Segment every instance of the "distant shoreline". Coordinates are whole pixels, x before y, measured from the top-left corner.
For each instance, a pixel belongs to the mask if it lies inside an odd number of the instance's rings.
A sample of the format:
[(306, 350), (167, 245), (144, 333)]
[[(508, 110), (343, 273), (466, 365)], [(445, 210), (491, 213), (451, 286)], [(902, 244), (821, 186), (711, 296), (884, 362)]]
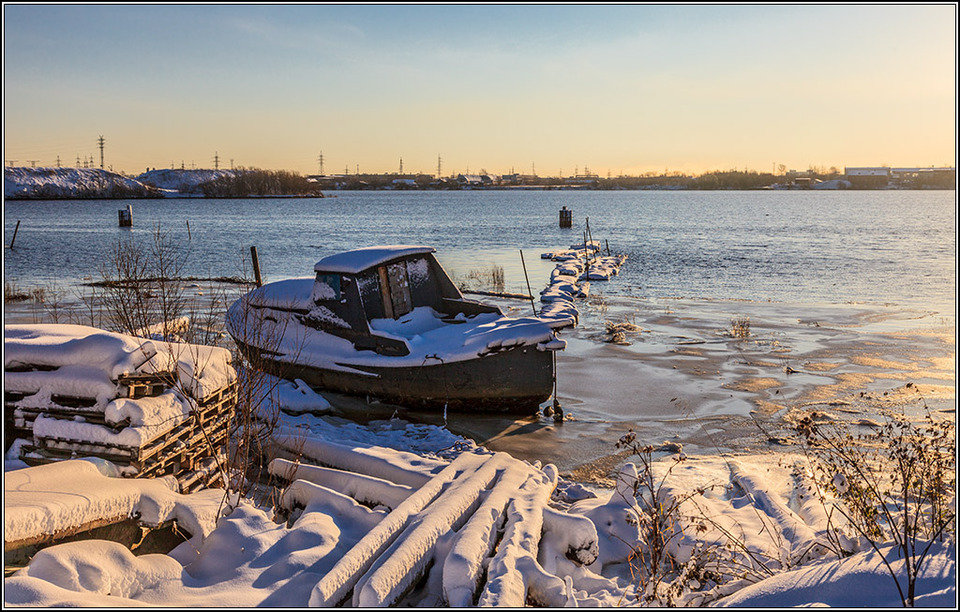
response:
[(516, 191), (626, 192), (671, 191), (698, 192), (732, 192), (736, 191), (755, 192), (807, 192), (818, 191), (841, 192), (861, 192), (874, 191), (878, 192), (897, 191), (956, 191), (956, 188), (875, 188), (818, 190), (814, 189), (777, 189), (755, 188), (736, 189), (730, 188), (704, 188), (656, 187), (608, 189), (602, 188), (585, 188), (554, 186), (529, 186), (507, 187), (498, 187), (457, 189), (413, 188), (399, 189), (377, 188), (328, 190), (327, 194), (283, 194), (232, 196), (206, 196), (197, 194), (129, 196), (72, 196), (52, 197), (6, 196), (4, 201), (68, 201), (87, 200), (91, 201), (114, 200), (156, 200), (179, 199), (215, 200), (272, 199), (318, 199), (335, 198), (338, 191), (350, 192), (369, 191), (384, 192), (493, 192)]

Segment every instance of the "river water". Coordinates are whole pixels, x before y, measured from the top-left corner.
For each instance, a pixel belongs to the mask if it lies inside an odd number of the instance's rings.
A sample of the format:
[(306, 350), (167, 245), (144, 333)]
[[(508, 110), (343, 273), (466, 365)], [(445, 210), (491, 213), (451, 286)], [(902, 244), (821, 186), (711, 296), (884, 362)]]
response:
[[(5, 249), (4, 276), (24, 287), (53, 281), (65, 286), (98, 276), (98, 264), (119, 239), (145, 240), (156, 225), (191, 250), (188, 273), (198, 276), (235, 276), (249, 257), (249, 247), (256, 244), (266, 280), (312, 275), (312, 265), (324, 255), (361, 246), (389, 243), (429, 244), (437, 248), (439, 260), (455, 275), (494, 263), (504, 266), (509, 289), (525, 289), (518, 249), (523, 248), (535, 292), (552, 266), (539, 260), (539, 252), (580, 241), (587, 216), (595, 239), (609, 241), (610, 249), (630, 255), (621, 277), (601, 289), (612, 295), (833, 303), (860, 302), (910, 305), (953, 311), (956, 286), (956, 194), (952, 191), (745, 192), (579, 191), (365, 192), (336, 192), (326, 199), (254, 199), (232, 200), (177, 199), (133, 201), (134, 229), (117, 228), (118, 201), (7, 201), (4, 211), (4, 242), (9, 244), (16, 221), (21, 221), (14, 250)], [(558, 211), (562, 205), (574, 210), (574, 229), (558, 229)]]
[[(9, 244), (16, 221), (22, 221), (14, 249), (4, 249), (4, 279), (22, 288), (55, 284), (62, 289), (99, 276), (99, 265), (119, 240), (147, 241), (156, 226), (190, 252), (187, 274), (203, 277), (232, 276), (249, 267), (249, 246), (257, 246), (265, 281), (312, 275), (313, 264), (325, 255), (361, 246), (396, 243), (431, 244), (448, 271), (461, 278), (474, 269), (503, 265), (508, 291), (527, 292), (519, 249), (523, 249), (533, 293), (544, 287), (554, 264), (538, 254), (580, 241), (587, 216), (594, 238), (629, 256), (618, 277), (591, 285), (591, 298), (581, 301), (579, 327), (561, 333), (569, 345), (558, 355), (558, 395), (569, 419), (559, 426), (547, 418), (473, 414), (444, 417), (400, 410), (409, 419), (443, 424), (488, 446), (527, 459), (553, 462), (579, 480), (604, 480), (620, 458), (613, 443), (630, 429), (647, 443), (682, 442), (687, 452), (778, 450), (795, 438), (790, 425), (811, 410), (853, 422), (923, 405), (955, 417), (956, 197), (953, 191), (787, 192), (679, 192), (467, 191), (463, 192), (338, 192), (326, 199), (163, 200), (133, 201), (134, 228), (117, 228), (118, 201), (8, 202), (4, 211), (5, 244)], [(389, 418), (398, 407), (365, 403), (361, 398), (329, 397), (350, 419)], [(8, 307), (5, 320), (43, 320), (43, 307)], [(627, 346), (608, 343), (610, 322), (630, 322)], [(738, 339), (727, 333), (733, 316), (750, 321), (750, 336)], [(508, 314), (529, 315), (528, 303), (495, 299)], [(574, 229), (557, 228), (561, 205), (573, 209)]]

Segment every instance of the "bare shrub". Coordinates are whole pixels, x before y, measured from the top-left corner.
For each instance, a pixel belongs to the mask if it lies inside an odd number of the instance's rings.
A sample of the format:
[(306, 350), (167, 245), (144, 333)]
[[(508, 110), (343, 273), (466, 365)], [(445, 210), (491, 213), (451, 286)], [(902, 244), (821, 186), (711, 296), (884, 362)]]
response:
[[(848, 425), (840, 422), (821, 423), (806, 417), (796, 425), (816, 478), (817, 493), (831, 517), (830, 527), (835, 541), (858, 537), (860, 546), (866, 545), (878, 554), (894, 580), (903, 604), (913, 606), (916, 594), (916, 580), (934, 543), (942, 542), (946, 533), (955, 533), (955, 490), (956, 484), (955, 423), (949, 418), (934, 419), (921, 395), (920, 400), (925, 416), (916, 424), (901, 414), (889, 415), (885, 424), (871, 433), (852, 433)], [(890, 561), (879, 548), (892, 543), (899, 558), (903, 559), (906, 573), (903, 577), (893, 570)], [(827, 505), (827, 496), (835, 496), (841, 503)], [(834, 520), (833, 511), (840, 515)]]
[(30, 299), (31, 295), (29, 292), (22, 290), (17, 286), (16, 281), (9, 280), (4, 282), (4, 303), (13, 303), (26, 301)]

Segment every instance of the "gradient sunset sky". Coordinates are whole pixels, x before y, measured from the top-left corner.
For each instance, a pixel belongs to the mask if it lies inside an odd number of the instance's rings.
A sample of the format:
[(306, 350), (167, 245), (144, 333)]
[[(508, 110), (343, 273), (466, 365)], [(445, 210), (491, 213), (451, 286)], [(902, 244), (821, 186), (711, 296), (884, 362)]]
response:
[(323, 151), (326, 172), (394, 172), (402, 155), (405, 170), (435, 173), (439, 153), (446, 173), (529, 171), (533, 162), (539, 175), (571, 174), (587, 165), (599, 174), (746, 168), (768, 172), (776, 162), (800, 170), (812, 165), (954, 165), (956, 145), (956, 10), (954, 6), (285, 6), (9, 6), (4, 6), (4, 159), (52, 166), (58, 154), (67, 166), (78, 156), (96, 155), (96, 136), (106, 137), (106, 164), (136, 174), (148, 167), (212, 167), (215, 151), (223, 163), (316, 173), (318, 152)]

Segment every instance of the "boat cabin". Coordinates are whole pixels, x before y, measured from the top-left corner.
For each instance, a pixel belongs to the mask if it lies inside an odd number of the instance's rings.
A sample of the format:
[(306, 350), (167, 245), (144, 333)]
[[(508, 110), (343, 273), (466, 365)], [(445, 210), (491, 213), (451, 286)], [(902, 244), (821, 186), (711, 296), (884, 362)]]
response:
[(435, 249), (425, 246), (395, 245), (362, 248), (332, 255), (321, 260), (314, 267), (316, 276), (311, 297), (315, 307), (302, 319), (305, 324), (352, 341), (358, 349), (369, 349), (385, 355), (405, 355), (409, 350), (405, 342), (371, 329), (369, 321), (373, 319), (397, 319), (420, 307), (429, 307), (443, 315), (443, 320), (452, 324), (464, 321), (464, 317), (484, 313), (502, 314), (498, 308), (465, 298), (440, 265), (433, 254)]

